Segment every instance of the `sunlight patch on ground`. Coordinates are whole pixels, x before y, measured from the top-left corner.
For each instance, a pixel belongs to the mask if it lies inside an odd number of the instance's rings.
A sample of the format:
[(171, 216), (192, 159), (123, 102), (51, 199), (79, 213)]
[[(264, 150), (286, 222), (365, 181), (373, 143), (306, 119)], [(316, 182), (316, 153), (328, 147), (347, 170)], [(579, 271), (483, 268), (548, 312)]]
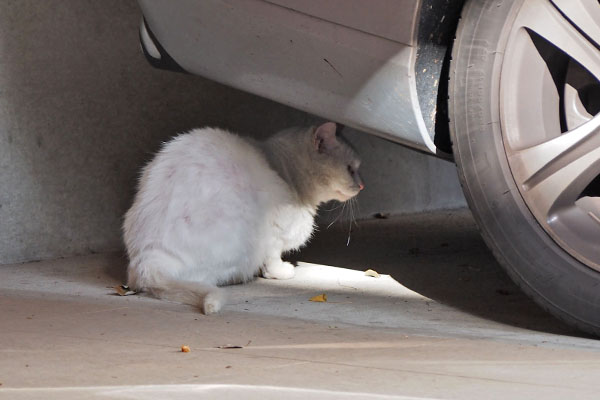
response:
[(423, 296), (405, 287), (389, 275), (381, 274), (379, 278), (368, 276), (362, 271), (325, 265), (302, 262), (298, 262), (298, 266), (295, 268), (296, 276), (292, 279), (283, 281), (263, 280), (258, 281), (262, 284), (273, 285), (283, 285), (287, 287), (298, 289), (309, 289), (332, 290), (337, 292), (341, 292), (359, 293), (363, 295), (370, 295), (382, 297), (395, 297), (407, 299), (420, 299), (427, 300)]
[(276, 399), (297, 400), (313, 399), (336, 400), (354, 399), (375, 400), (435, 400), (430, 398), (406, 396), (372, 394), (368, 393), (333, 391), (287, 387), (222, 384), (186, 384), (184, 385), (151, 385), (129, 386), (42, 388), (30, 388), (0, 389), (0, 399), (9, 394), (13, 400), (29, 398), (28, 396), (44, 395), (46, 399), (73, 398), (80, 396), (87, 398), (130, 400), (162, 400), (213, 399), (217, 398), (225, 400), (231, 399), (262, 400)]

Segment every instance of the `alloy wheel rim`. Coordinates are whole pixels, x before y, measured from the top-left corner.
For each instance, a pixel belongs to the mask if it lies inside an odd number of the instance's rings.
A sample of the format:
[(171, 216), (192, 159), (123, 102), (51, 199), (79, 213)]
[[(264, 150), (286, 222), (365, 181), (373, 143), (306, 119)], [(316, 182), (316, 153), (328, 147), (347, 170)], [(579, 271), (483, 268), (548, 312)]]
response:
[(572, 256), (589, 267), (600, 271), (600, 3), (595, 0), (524, 0), (510, 27), (502, 64), (500, 84), (500, 113), (504, 146), (510, 169), (521, 196), (539, 224), (554, 241)]

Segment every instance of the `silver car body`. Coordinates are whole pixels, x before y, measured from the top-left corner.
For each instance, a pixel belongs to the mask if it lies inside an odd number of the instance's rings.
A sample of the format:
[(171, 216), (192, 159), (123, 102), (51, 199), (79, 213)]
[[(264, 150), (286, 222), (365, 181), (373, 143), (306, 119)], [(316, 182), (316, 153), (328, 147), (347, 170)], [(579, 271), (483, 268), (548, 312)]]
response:
[(422, 82), (429, 82), (429, 95), (418, 101), (416, 68), (418, 23), (422, 2), (418, 0), (179, 0), (139, 0), (144, 16), (140, 37), (146, 54), (159, 60), (166, 52), (183, 70), (305, 111), (431, 153), (441, 153), (434, 143), (434, 123), (438, 81), (444, 53), (430, 63), (435, 72)]

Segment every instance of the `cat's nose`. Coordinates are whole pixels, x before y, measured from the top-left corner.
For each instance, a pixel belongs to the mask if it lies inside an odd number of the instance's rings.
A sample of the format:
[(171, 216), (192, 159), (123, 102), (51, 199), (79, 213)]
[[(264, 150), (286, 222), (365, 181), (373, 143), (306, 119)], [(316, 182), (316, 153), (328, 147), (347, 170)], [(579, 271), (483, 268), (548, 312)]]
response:
[(365, 185), (361, 182), (359, 185), (359, 190), (363, 191), (362, 190), (364, 189)]

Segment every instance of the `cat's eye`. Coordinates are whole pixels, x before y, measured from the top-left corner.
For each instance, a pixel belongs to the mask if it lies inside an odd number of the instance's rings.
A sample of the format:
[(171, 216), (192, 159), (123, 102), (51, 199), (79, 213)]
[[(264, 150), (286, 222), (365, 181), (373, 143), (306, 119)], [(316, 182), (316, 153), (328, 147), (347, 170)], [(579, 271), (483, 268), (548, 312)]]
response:
[(351, 165), (347, 165), (347, 169), (350, 174), (353, 175), (354, 175), (355, 172)]

